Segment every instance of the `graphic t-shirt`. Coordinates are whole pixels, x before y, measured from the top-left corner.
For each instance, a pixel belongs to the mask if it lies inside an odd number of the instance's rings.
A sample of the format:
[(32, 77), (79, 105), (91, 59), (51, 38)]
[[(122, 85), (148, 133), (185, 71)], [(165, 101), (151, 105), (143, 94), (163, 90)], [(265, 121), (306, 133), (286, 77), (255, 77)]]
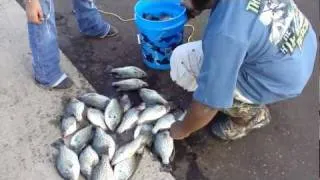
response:
[(315, 33), (307, 19), (298, 8), (293, 0), (220, 0), (210, 16), (203, 40), (203, 48), (204, 56), (203, 63), (200, 74), (198, 78), (198, 88), (194, 94), (194, 98), (198, 101), (215, 108), (228, 108), (232, 106), (234, 89), (238, 88), (243, 95), (256, 104), (266, 104), (275, 102), (297, 96), (301, 93), (312, 73), (314, 65), (317, 47), (317, 39)]

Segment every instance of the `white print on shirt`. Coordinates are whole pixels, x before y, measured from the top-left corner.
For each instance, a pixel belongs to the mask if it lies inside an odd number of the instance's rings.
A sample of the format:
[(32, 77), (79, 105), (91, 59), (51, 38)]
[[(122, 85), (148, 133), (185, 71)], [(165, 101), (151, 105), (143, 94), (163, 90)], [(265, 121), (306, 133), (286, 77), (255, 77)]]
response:
[(259, 20), (265, 25), (270, 27), (270, 34), (269, 39), (272, 44), (279, 47), (280, 51), (285, 54), (292, 53), (297, 47), (301, 47), (303, 43), (304, 39), (309, 27), (309, 22), (302, 13), (297, 7), (293, 0), (248, 0), (247, 10), (255, 13), (259, 15)]

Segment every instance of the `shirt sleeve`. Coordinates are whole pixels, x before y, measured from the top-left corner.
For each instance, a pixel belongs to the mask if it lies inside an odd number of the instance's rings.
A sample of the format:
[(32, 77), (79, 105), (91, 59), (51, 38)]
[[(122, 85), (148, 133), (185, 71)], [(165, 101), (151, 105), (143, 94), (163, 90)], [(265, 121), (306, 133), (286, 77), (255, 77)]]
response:
[(211, 34), (207, 34), (203, 41), (203, 54), (204, 52), (203, 63), (197, 80), (198, 86), (193, 96), (195, 100), (201, 103), (217, 109), (228, 108), (232, 107), (233, 101), (233, 93), (236, 87), (237, 80), (239, 71), (247, 52), (247, 45), (243, 43), (237, 41), (232, 37), (227, 36), (220, 33), (215, 33)]

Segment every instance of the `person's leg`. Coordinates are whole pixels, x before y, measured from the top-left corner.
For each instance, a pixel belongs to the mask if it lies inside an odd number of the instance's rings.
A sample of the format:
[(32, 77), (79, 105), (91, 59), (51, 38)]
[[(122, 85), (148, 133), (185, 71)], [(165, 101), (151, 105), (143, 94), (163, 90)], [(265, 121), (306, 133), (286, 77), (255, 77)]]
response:
[(32, 63), (34, 72), (35, 80), (42, 85), (46, 87), (54, 87), (58, 85), (68, 77), (61, 71), (59, 63), (60, 62), (59, 51), (57, 41), (57, 35), (55, 22), (54, 11), (54, 6), (52, 0), (40, 0), (41, 7), (44, 14), (44, 18), (43, 23), (39, 25), (31, 23), (28, 23), (29, 41), (33, 59)]
[(257, 105), (244, 103), (234, 99), (234, 104), (232, 108), (221, 111), (228, 116), (221, 116), (216, 119), (212, 127), (212, 132), (217, 136), (225, 140), (235, 140), (241, 138), (245, 136), (250, 132), (255, 129), (261, 128), (265, 126), (270, 123), (271, 118), (270, 113), (268, 109), (265, 105)]
[(170, 61), (171, 70), (170, 73), (171, 79), (181, 87), (190, 92), (195, 91), (198, 85), (197, 84), (196, 80), (198, 75), (199, 75), (200, 69), (202, 65), (203, 52), (202, 49), (202, 41), (197, 41), (195, 42), (188, 43), (178, 46), (173, 52)]
[(72, 0), (76, 18), (78, 23), (78, 26), (82, 34), (92, 37), (98, 37), (103, 38), (107, 36), (109, 35), (107, 34), (117, 34), (111, 31), (116, 31), (108, 22), (104, 21), (96, 6), (95, 5), (93, 0)]

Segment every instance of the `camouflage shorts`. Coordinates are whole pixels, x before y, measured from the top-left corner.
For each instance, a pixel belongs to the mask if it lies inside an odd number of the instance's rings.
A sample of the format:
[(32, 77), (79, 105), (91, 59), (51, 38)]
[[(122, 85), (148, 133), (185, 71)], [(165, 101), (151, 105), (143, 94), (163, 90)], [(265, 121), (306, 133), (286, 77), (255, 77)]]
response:
[(234, 100), (234, 103), (232, 108), (222, 110), (224, 113), (231, 117), (232, 121), (234, 121), (236, 124), (246, 126), (251, 124), (251, 126), (255, 126), (255, 128), (260, 128), (256, 126), (260, 126), (262, 122), (262, 124), (269, 123), (271, 119), (270, 113), (267, 107), (264, 105), (249, 104), (241, 102), (237, 100)]

